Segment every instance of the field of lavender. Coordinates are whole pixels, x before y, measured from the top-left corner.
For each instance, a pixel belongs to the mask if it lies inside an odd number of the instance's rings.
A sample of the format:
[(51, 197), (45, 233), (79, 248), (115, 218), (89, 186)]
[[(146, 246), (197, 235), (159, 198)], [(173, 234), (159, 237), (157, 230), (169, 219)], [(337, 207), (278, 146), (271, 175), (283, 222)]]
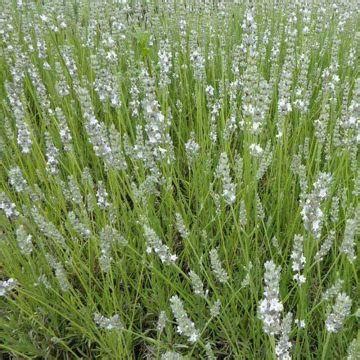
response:
[(2, 0), (0, 10), (0, 357), (6, 359), (256, 359), (360, 359), (360, 293), (358, 247), (360, 220), (359, 196), (360, 90), (359, 64), (360, 14), (357, 0), (276, 1), (166, 0)]

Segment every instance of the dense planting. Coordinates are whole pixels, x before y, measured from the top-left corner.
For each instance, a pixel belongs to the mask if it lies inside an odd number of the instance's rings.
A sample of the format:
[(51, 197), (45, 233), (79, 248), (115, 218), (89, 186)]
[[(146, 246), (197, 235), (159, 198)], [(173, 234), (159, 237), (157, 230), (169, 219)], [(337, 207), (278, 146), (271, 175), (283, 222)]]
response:
[(360, 295), (358, 250), (360, 177), (358, 152), (360, 139), (359, 12), (357, 1), (164, 1), (70, 1), (2, 1), (0, 19), (0, 159), (0, 354), (15, 359), (293, 359), (360, 359), (359, 306)]

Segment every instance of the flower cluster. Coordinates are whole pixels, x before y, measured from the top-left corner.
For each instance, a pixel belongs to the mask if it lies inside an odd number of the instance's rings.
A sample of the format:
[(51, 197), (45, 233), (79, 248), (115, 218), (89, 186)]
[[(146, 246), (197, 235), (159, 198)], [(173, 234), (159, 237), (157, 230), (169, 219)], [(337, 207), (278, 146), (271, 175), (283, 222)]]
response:
[(189, 273), (189, 275), (191, 282), (192, 287), (195, 295), (197, 295), (201, 297), (206, 297), (208, 292), (207, 289), (205, 293), (204, 289), (204, 285), (200, 277), (192, 270)]
[(6, 195), (4, 192), (1, 192), (0, 195), (0, 209), (4, 211), (5, 215), (10, 219), (18, 217), (19, 213), (16, 209), (16, 205), (13, 203), (11, 201)]
[(224, 152), (220, 154), (220, 157), (218, 165), (216, 169), (216, 177), (221, 179), (222, 183), (223, 190), (222, 191), (222, 195), (226, 203), (230, 205), (234, 203), (236, 199), (236, 186), (232, 181), (231, 177), (230, 176), (230, 170), (228, 158), (226, 152), (225, 154)]
[(127, 244), (127, 242), (123, 236), (114, 228), (107, 224), (101, 231), (99, 236), (100, 240), (100, 248), (101, 254), (99, 260), (100, 267), (104, 273), (110, 272), (111, 264), (113, 260), (111, 253), (112, 248), (114, 244), (119, 244), (123, 246)]
[(198, 155), (200, 148), (199, 144), (195, 141), (195, 136), (193, 132), (192, 133), (191, 131), (189, 140), (185, 143), (185, 147), (186, 153), (189, 163), (191, 163), (195, 160)]
[(12, 168), (11, 168), (8, 173), (10, 185), (14, 188), (16, 192), (20, 193), (26, 190), (28, 187), (27, 183), (20, 168), (17, 166)]
[(168, 320), (167, 316), (165, 311), (161, 311), (159, 315), (157, 323), (157, 327), (156, 327), (158, 332), (161, 333), (162, 333), (165, 328), (166, 324)]
[(264, 280), (265, 284), (264, 293), (264, 298), (260, 301), (258, 309), (258, 315), (260, 320), (262, 320), (264, 332), (269, 335), (275, 335), (279, 333), (281, 329), (281, 315), (283, 311), (283, 305), (279, 297), (279, 287), (281, 267), (280, 266), (276, 266), (274, 262), (271, 260), (265, 263), (265, 271)]
[(306, 259), (303, 253), (303, 248), (304, 240), (303, 236), (299, 235), (295, 235), (294, 237), (293, 246), (293, 250), (290, 256), (292, 260), (292, 269), (294, 273), (295, 271), (294, 279), (300, 284), (304, 283), (306, 280), (305, 276), (300, 273), (303, 269), (306, 262)]
[(322, 261), (327, 254), (328, 254), (332, 247), (335, 240), (335, 231), (333, 230), (331, 230), (326, 238), (322, 244), (320, 248), (317, 252), (314, 257), (314, 260), (315, 262)]
[(21, 225), (17, 228), (16, 232), (16, 236), (18, 245), (22, 254), (26, 255), (30, 255), (33, 250), (33, 248), (32, 235), (27, 233), (23, 225)]
[(327, 198), (332, 176), (327, 173), (320, 173), (317, 180), (314, 184), (313, 191), (305, 196), (302, 206), (302, 210), (301, 212), (304, 224), (305, 229), (311, 233), (317, 240), (321, 235), (322, 226), (324, 214), (321, 208), (322, 202)]
[(351, 310), (351, 306), (352, 302), (348, 295), (342, 292), (337, 294), (336, 300), (331, 312), (328, 316), (325, 323), (326, 329), (328, 332), (335, 333), (341, 330), (343, 326), (345, 320), (349, 315)]
[(176, 254), (171, 254), (169, 249), (168, 246), (163, 244), (158, 236), (152, 228), (151, 228), (146, 224), (144, 224), (143, 227), (144, 233), (147, 243), (147, 248), (146, 250), (149, 254), (153, 251), (159, 256), (161, 261), (165, 264), (170, 264), (175, 262), (177, 258)]
[(2, 281), (0, 281), (0, 296), (6, 296), (10, 291), (16, 287), (17, 283), (17, 281), (12, 278), (9, 278), (9, 279)]
[(175, 216), (176, 221), (176, 225), (177, 229), (181, 236), (184, 240), (188, 238), (189, 236), (189, 232), (185, 225), (184, 221), (180, 213), (176, 213)]
[(98, 313), (94, 313), (94, 322), (101, 328), (108, 330), (121, 330), (125, 327), (124, 326), (118, 314), (113, 315), (112, 317), (108, 318)]
[(170, 305), (175, 318), (178, 324), (177, 328), (177, 332), (181, 335), (183, 335), (188, 338), (189, 343), (195, 343), (199, 339), (200, 335), (199, 331), (196, 328), (194, 323), (189, 319), (182, 302), (178, 296), (175, 295), (170, 298)]
[(343, 241), (340, 247), (340, 252), (346, 255), (350, 262), (354, 262), (356, 258), (355, 251), (355, 240), (357, 228), (357, 219), (353, 218), (355, 219), (348, 219), (346, 222)]
[(289, 338), (291, 331), (292, 321), (293, 317), (291, 313), (287, 313), (283, 319), (281, 324), (280, 335), (275, 347), (275, 352), (278, 360), (290, 360), (291, 358), (290, 352), (292, 345), (290, 341), (289, 342)]
[(67, 273), (61, 262), (57, 261), (52, 255), (48, 254), (46, 254), (46, 258), (49, 264), (54, 271), (55, 273), (55, 277), (57, 278), (58, 282), (59, 285), (62, 292), (68, 292), (71, 286), (69, 282), (67, 277)]
[(225, 269), (223, 269), (220, 258), (219, 257), (218, 252), (216, 249), (212, 249), (209, 254), (210, 256), (211, 268), (217, 280), (221, 283), (225, 283), (227, 282), (229, 277)]
[(160, 45), (160, 49), (158, 52), (159, 61), (160, 73), (160, 78), (159, 83), (160, 87), (164, 87), (170, 84), (171, 82), (170, 76), (172, 67), (172, 55), (171, 50), (170, 50), (168, 41), (163, 41)]

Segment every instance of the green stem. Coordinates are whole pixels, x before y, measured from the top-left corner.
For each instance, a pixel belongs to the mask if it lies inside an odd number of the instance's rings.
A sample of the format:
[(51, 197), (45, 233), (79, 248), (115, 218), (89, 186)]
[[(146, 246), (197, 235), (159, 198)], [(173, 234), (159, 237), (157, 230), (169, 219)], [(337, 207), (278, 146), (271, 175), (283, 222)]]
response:
[(325, 343), (323, 347), (321, 358), (321, 360), (325, 360), (326, 358), (327, 351), (330, 339), (330, 335), (331, 335), (328, 331), (325, 339)]

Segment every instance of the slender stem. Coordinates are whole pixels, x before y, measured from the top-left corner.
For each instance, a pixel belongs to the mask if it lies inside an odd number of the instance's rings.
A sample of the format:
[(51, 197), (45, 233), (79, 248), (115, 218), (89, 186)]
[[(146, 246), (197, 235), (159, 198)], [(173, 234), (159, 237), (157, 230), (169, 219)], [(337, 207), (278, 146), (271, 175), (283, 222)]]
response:
[(327, 351), (330, 339), (331, 333), (327, 332), (325, 340), (325, 342), (322, 352), (321, 360), (325, 360), (326, 358)]

